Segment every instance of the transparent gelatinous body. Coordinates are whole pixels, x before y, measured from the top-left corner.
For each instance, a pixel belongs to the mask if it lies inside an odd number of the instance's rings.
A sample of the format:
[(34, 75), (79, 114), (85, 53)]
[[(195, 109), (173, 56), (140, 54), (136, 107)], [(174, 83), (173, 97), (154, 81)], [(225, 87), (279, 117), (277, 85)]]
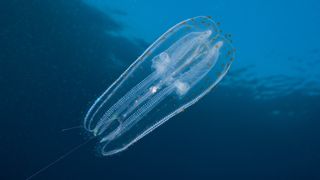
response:
[(85, 117), (84, 124), (85, 129), (90, 132), (99, 139), (102, 155), (111, 155), (124, 150), (137, 141), (161, 125), (169, 119), (196, 102), (211, 90), (226, 74), (234, 58), (234, 52), (228, 40), (223, 37), (214, 22), (208, 17), (201, 16), (186, 20), (176, 25), (170, 29), (159, 38), (95, 101)]

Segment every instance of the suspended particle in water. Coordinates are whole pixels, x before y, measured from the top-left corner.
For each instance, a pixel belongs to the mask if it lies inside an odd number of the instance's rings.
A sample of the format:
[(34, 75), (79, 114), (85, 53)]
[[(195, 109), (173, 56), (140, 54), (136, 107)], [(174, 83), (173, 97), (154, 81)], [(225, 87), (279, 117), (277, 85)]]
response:
[(234, 51), (228, 39), (226, 39), (217, 26), (209, 17), (199, 16), (181, 22), (170, 29), (160, 37), (134, 62), (129, 67), (94, 103), (86, 115), (84, 122), (84, 126), (86, 130), (99, 139), (100, 149), (102, 155), (111, 155), (124, 150), (143, 137), (183, 110), (195, 103), (216, 86), (227, 73), (234, 58)]

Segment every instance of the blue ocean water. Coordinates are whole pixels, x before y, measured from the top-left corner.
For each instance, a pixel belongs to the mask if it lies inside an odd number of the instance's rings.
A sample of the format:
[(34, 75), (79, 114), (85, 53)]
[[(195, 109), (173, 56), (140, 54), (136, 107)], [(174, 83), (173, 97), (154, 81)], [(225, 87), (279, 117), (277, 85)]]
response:
[(187, 18), (202, 15), (208, 15), (221, 24), (221, 29), (232, 34), (233, 45), (236, 49), (236, 59), (227, 75), (216, 89), (196, 104), (172, 119), (125, 151), (112, 157), (102, 157), (96, 150), (96, 142), (91, 141), (32, 179), (226, 179), (320, 179), (320, 100), (320, 13), (320, 2), (313, 0), (298, 1), (272, 0), (265, 2), (260, 1), (210, 0), (163, 1), (129, 0), (108, 1), (102, 0), (32, 0), (28, 1), (16, 0), (1, 0), (0, 5), (0, 112), (0, 179), (25, 179), (78, 145), (90, 138), (82, 128), (61, 132), (62, 129), (81, 125), (88, 109), (96, 98), (160, 35), (175, 24)]

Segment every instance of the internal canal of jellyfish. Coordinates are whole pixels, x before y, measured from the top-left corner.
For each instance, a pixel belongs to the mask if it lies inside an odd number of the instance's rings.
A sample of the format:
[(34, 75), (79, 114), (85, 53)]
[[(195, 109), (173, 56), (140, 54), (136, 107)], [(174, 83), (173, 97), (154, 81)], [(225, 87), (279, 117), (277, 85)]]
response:
[[(145, 53), (128, 68), (96, 101), (87, 114), (84, 123), (85, 128), (95, 136), (99, 137), (101, 145), (101, 151), (103, 155), (109, 155), (114, 154), (123, 150), (155, 129), (172, 117), (196, 102), (206, 94), (224, 77), (228, 70), (234, 57), (233, 49), (228, 40), (221, 36), (218, 29), (212, 20), (206, 17), (198, 17), (181, 22), (172, 28), (148, 48)], [(134, 73), (137, 76), (141, 74), (147, 74), (134, 79)], [(197, 23), (202, 26), (197, 28)]]

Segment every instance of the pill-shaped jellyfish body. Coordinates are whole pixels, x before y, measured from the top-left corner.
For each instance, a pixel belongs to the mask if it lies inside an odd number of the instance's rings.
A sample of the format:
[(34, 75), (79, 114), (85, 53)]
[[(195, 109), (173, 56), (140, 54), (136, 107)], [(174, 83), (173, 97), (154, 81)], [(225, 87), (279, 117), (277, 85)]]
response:
[(127, 149), (131, 145), (158, 127), (171, 118), (196, 102), (211, 90), (226, 74), (234, 58), (234, 51), (229, 41), (222, 36), (216, 24), (208, 17), (200, 16), (183, 21), (171, 28), (161, 36), (135, 61), (121, 75), (94, 103), (86, 115), (84, 122), (84, 128), (99, 140), (99, 146), (102, 155), (111, 155)]

